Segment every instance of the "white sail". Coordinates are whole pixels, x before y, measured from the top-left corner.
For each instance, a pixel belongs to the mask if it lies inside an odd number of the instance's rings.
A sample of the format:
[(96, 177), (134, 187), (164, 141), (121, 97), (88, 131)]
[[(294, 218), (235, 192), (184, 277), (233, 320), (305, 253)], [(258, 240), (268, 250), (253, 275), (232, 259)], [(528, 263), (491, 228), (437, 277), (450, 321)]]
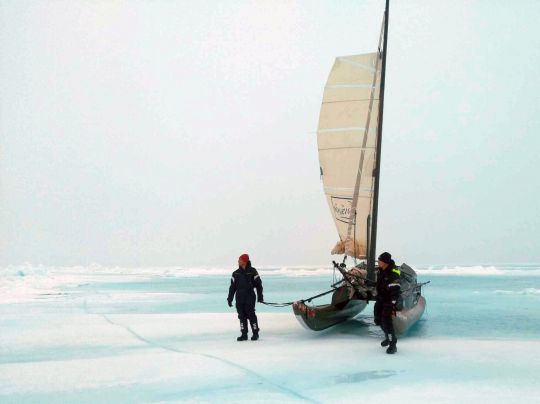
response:
[(332, 251), (333, 254), (344, 254), (358, 258), (366, 258), (368, 246), (368, 224), (372, 210), (379, 102), (381, 64), (380, 53), (374, 53), (341, 57), (336, 59), (325, 86), (317, 133), (319, 157), (324, 190), (340, 239)]

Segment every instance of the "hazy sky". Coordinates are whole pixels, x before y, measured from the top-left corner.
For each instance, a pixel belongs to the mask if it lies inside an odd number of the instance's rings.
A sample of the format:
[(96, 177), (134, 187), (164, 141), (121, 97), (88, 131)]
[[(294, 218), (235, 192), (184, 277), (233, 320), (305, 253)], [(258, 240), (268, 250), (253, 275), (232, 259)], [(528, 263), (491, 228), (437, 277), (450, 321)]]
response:
[[(318, 264), (330, 261), (329, 251), (337, 238), (320, 183), (315, 131), (324, 84), (335, 57), (375, 50), (383, 11), (383, 1), (127, 1), (0, 1), (0, 265), (27, 263), (54, 265), (232, 265), (240, 253), (249, 252), (257, 264)], [(429, 1), (393, 0), (391, 5), (382, 166), (378, 251), (389, 250), (399, 259), (415, 264), (540, 261), (540, 2), (496, 0)]]

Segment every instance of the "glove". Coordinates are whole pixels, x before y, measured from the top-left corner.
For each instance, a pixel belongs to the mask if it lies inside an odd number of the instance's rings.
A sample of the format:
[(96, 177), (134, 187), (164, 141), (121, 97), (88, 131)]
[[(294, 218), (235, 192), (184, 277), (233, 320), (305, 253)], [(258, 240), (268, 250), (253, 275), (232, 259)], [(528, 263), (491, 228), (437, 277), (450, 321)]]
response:
[(232, 301), (231, 300), (227, 300), (228, 306), (231, 307), (232, 307)]
[(261, 296), (258, 296), (257, 300), (259, 303), (263, 303), (264, 301), (262, 294)]
[(375, 287), (377, 284), (378, 283), (369, 279), (365, 279), (365, 282), (367, 286), (370, 286)]
[(392, 317), (396, 317), (397, 315), (397, 310), (396, 301), (392, 301)]

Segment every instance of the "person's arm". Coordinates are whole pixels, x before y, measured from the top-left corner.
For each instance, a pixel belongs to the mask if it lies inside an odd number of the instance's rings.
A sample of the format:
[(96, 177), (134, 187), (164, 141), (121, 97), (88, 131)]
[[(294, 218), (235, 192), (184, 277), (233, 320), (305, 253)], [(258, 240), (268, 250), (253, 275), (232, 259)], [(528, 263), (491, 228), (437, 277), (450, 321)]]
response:
[(390, 277), (390, 281), (388, 285), (388, 291), (393, 305), (395, 306), (400, 296), (401, 291), (400, 280), (399, 276), (397, 274), (391, 273), (394, 275)]
[(232, 301), (234, 297), (234, 295), (236, 291), (236, 282), (233, 273), (233, 276), (231, 276), (229, 291), (227, 300), (230, 307), (232, 307)]
[(264, 301), (263, 294), (263, 290), (262, 281), (256, 269), (254, 269), (254, 285), (256, 289), (257, 293), (257, 301), (262, 303)]

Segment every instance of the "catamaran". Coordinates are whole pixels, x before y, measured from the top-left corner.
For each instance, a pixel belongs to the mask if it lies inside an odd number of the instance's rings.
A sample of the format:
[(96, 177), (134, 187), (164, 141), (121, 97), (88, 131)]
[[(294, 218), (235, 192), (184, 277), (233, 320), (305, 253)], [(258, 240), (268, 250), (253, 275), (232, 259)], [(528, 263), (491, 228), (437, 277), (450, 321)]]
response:
[[(333, 284), (331, 290), (311, 298), (298, 301), (293, 304), (293, 312), (302, 325), (312, 330), (322, 330), (355, 317), (372, 301), (376, 299), (376, 276), (375, 263), (381, 155), (389, 13), (389, 0), (386, 4), (377, 51), (365, 54), (337, 57), (325, 85), (317, 132), (320, 173), (326, 198), (340, 239), (330, 252), (344, 256), (342, 263), (334, 263), (334, 267), (342, 276), (341, 280)], [(401, 264), (401, 300), (394, 321), (395, 332), (402, 334), (421, 317), (425, 309), (426, 301), (421, 292), (423, 284), (417, 282), (417, 275), (409, 265)], [(318, 305), (312, 302), (328, 293), (332, 293), (331, 303)], [(348, 269), (345, 263), (348, 256), (355, 261), (354, 268)]]

